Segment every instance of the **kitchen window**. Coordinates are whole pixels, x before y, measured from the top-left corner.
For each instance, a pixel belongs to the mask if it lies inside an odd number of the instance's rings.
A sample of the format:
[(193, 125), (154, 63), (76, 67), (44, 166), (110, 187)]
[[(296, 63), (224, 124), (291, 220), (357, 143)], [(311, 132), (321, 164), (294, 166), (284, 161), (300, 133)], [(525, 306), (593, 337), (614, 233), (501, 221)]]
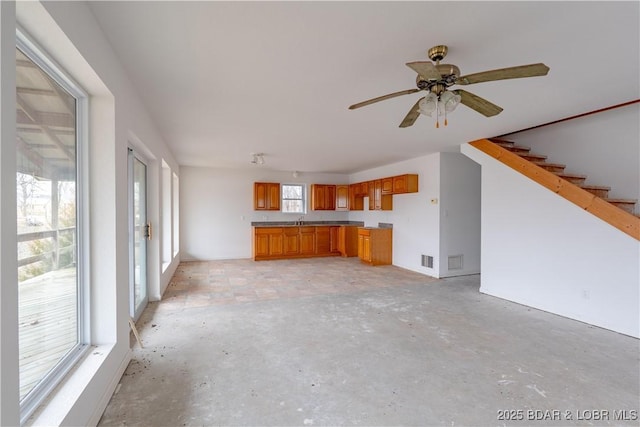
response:
[(306, 195), (305, 186), (302, 184), (282, 184), (282, 188), (281, 192), (282, 196), (281, 203), (283, 213), (295, 213), (306, 214)]

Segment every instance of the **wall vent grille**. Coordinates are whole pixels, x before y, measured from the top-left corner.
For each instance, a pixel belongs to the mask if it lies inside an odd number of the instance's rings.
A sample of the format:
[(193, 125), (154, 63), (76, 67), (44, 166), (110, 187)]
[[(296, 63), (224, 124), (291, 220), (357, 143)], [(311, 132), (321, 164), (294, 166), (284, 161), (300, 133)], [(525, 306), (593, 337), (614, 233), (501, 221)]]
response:
[(456, 255), (454, 256), (449, 256), (448, 259), (448, 270), (462, 270), (463, 268), (463, 255)]
[(422, 255), (421, 262), (422, 267), (433, 268), (433, 257), (431, 256), (426, 255)]

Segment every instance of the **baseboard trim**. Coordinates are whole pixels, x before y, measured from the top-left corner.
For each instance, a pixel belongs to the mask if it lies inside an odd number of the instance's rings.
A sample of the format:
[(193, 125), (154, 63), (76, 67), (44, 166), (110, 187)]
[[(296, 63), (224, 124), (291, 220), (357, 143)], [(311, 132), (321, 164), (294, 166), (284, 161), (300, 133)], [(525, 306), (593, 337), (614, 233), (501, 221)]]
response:
[(99, 401), (87, 425), (92, 426), (97, 426), (108, 404), (126, 369), (132, 358), (132, 350), (128, 349), (119, 365), (115, 375), (114, 375), (112, 380), (109, 384)]

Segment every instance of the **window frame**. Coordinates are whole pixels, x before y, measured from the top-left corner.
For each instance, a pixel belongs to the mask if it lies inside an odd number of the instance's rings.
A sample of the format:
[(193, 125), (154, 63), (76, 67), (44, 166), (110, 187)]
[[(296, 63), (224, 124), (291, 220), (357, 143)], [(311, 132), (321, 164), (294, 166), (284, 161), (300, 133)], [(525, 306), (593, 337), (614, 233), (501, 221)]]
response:
[[(294, 214), (307, 215), (307, 191), (305, 183), (282, 183), (281, 185), (280, 198), (281, 212), (287, 214)], [(300, 199), (296, 198), (295, 199), (285, 198), (284, 193), (284, 186), (300, 187), (302, 190), (302, 195)], [(285, 210), (285, 201), (289, 200), (300, 200), (302, 207), (302, 211), (289, 211)]]
[(89, 96), (70, 76), (20, 25), (16, 25), (16, 47), (76, 100), (76, 183), (76, 226), (77, 264), (76, 268), (77, 312), (77, 342), (39, 382), (39, 383), (20, 400), (20, 421), (23, 425), (53, 390), (88, 352), (90, 347), (90, 309), (89, 286), (90, 280), (89, 261), (90, 257), (89, 214), (89, 178), (88, 139)]

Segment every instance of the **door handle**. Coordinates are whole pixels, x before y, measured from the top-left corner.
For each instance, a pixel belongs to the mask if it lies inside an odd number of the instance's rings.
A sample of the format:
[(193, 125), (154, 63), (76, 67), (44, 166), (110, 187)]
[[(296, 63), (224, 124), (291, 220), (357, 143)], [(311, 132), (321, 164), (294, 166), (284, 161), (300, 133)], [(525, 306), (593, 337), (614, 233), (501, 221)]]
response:
[(151, 240), (152, 236), (152, 227), (150, 223), (148, 223), (145, 225), (144, 232), (144, 236), (147, 240)]

